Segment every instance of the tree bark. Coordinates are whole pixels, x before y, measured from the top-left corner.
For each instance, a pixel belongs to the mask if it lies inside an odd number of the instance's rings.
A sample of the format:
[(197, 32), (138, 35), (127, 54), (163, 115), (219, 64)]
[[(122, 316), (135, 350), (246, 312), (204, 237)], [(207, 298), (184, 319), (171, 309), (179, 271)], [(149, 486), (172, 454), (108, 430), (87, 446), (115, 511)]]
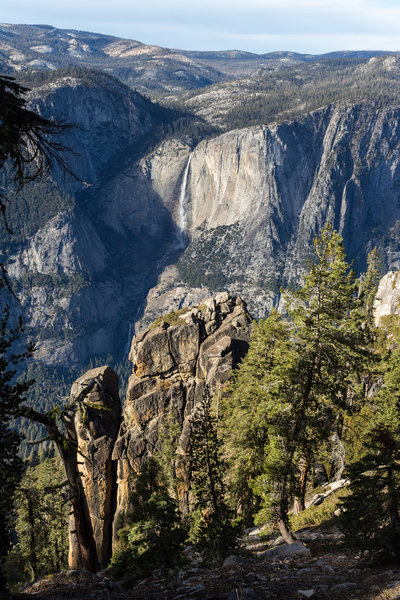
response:
[(308, 473), (308, 464), (306, 458), (302, 458), (299, 462), (300, 477), (299, 478), (299, 492), (300, 492), (299, 496), (295, 498), (294, 502), (294, 506), (293, 510), (294, 514), (298, 514), (305, 510), (305, 498), (307, 481)]
[(283, 493), (281, 491), (279, 504), (278, 509), (278, 527), (282, 537), (287, 544), (291, 544), (296, 542), (297, 540), (293, 533), (290, 529), (288, 525), (288, 518), (287, 501)]
[(29, 561), (32, 577), (32, 581), (36, 580), (37, 574), (36, 546), (35, 531), (35, 520), (33, 506), (33, 501), (30, 495), (28, 490), (25, 490), (25, 494), (27, 502), (28, 508), (28, 520), (30, 529), (29, 536)]
[(284, 519), (280, 518), (278, 521), (278, 527), (281, 535), (285, 542), (285, 543), (290, 544), (294, 543), (298, 541), (297, 539), (292, 532), (288, 527), (287, 524)]

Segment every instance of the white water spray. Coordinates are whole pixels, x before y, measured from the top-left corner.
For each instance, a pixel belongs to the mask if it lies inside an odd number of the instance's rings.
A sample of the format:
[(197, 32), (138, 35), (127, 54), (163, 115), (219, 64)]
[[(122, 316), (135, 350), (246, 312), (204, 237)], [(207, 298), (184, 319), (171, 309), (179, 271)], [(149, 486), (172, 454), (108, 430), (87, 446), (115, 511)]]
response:
[(188, 159), (184, 172), (183, 176), (180, 190), (179, 203), (179, 230), (177, 238), (177, 248), (181, 249), (185, 248), (185, 241), (184, 236), (186, 224), (186, 193), (187, 183), (192, 153), (190, 153)]

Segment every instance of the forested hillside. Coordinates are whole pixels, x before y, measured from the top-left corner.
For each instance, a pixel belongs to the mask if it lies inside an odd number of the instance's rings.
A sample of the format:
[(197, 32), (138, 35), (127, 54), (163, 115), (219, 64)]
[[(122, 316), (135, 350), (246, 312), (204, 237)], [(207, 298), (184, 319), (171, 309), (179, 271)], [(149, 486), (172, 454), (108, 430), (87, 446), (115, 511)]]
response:
[(363, 101), (375, 101), (378, 107), (394, 105), (398, 104), (400, 62), (397, 55), (366, 58), (334, 58), (316, 59), (310, 62), (297, 64), (286, 64), (280, 68), (265, 66), (251, 76), (198, 90), (184, 93), (179, 96), (168, 97), (163, 101), (168, 105), (183, 106), (226, 130), (264, 124), (277, 123), (294, 118), (335, 102), (356, 103)]

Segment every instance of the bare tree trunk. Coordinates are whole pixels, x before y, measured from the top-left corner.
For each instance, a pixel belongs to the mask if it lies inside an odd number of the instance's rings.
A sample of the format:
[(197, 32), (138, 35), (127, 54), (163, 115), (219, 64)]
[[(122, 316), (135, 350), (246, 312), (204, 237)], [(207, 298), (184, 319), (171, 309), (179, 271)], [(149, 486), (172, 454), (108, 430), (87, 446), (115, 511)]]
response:
[(278, 509), (278, 527), (282, 537), (287, 544), (296, 543), (297, 539), (292, 532), (289, 527), (288, 521), (287, 500), (284, 495), (283, 490), (280, 495), (280, 499)]
[(282, 537), (287, 544), (291, 544), (297, 542), (297, 539), (289, 528), (287, 524), (284, 519), (280, 518), (278, 521), (278, 525), (280, 533)]
[(35, 533), (35, 522), (33, 506), (33, 501), (28, 491), (26, 489), (25, 493), (28, 506), (28, 518), (30, 530), (29, 535), (29, 562), (32, 576), (32, 580), (35, 580), (37, 576), (36, 544)]
[[(28, 419), (45, 425), (50, 438), (53, 440), (56, 445), (63, 463), (68, 483), (72, 508), (75, 524), (76, 534), (82, 563), (82, 567), (91, 572), (96, 572), (100, 567), (97, 557), (96, 547), (91, 524), (90, 519), (87, 514), (80, 482), (78, 478), (78, 468), (77, 459), (78, 451), (76, 441), (76, 437), (73, 426), (73, 420), (74, 409), (69, 410), (70, 415), (66, 414), (64, 419), (67, 429), (66, 435), (61, 434), (54, 417), (49, 414), (45, 414), (39, 413), (30, 407), (22, 405), (19, 408), (17, 416), (23, 416)], [(87, 386), (80, 395), (82, 396), (86, 393), (89, 386)]]
[(294, 502), (294, 506), (293, 510), (294, 514), (298, 514), (305, 510), (305, 499), (307, 482), (308, 472), (308, 463), (305, 457), (300, 459), (299, 464), (300, 475), (299, 480), (299, 496), (295, 498)]
[(332, 449), (331, 472), (331, 481), (337, 481), (341, 479), (346, 465), (346, 454), (345, 447), (342, 441), (342, 437), (343, 427), (344, 420), (343, 415), (339, 415), (337, 419), (336, 426), (336, 431), (332, 435)]

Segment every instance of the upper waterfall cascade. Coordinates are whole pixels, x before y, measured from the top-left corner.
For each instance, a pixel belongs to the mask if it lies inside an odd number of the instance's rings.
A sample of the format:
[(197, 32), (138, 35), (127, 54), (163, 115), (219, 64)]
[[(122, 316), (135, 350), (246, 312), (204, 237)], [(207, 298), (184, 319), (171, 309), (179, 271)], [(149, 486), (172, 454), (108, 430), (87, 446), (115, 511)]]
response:
[(179, 200), (179, 230), (177, 238), (177, 248), (185, 248), (185, 240), (184, 235), (186, 227), (186, 191), (189, 171), (192, 154), (190, 152), (188, 159), (183, 175), (180, 191)]

